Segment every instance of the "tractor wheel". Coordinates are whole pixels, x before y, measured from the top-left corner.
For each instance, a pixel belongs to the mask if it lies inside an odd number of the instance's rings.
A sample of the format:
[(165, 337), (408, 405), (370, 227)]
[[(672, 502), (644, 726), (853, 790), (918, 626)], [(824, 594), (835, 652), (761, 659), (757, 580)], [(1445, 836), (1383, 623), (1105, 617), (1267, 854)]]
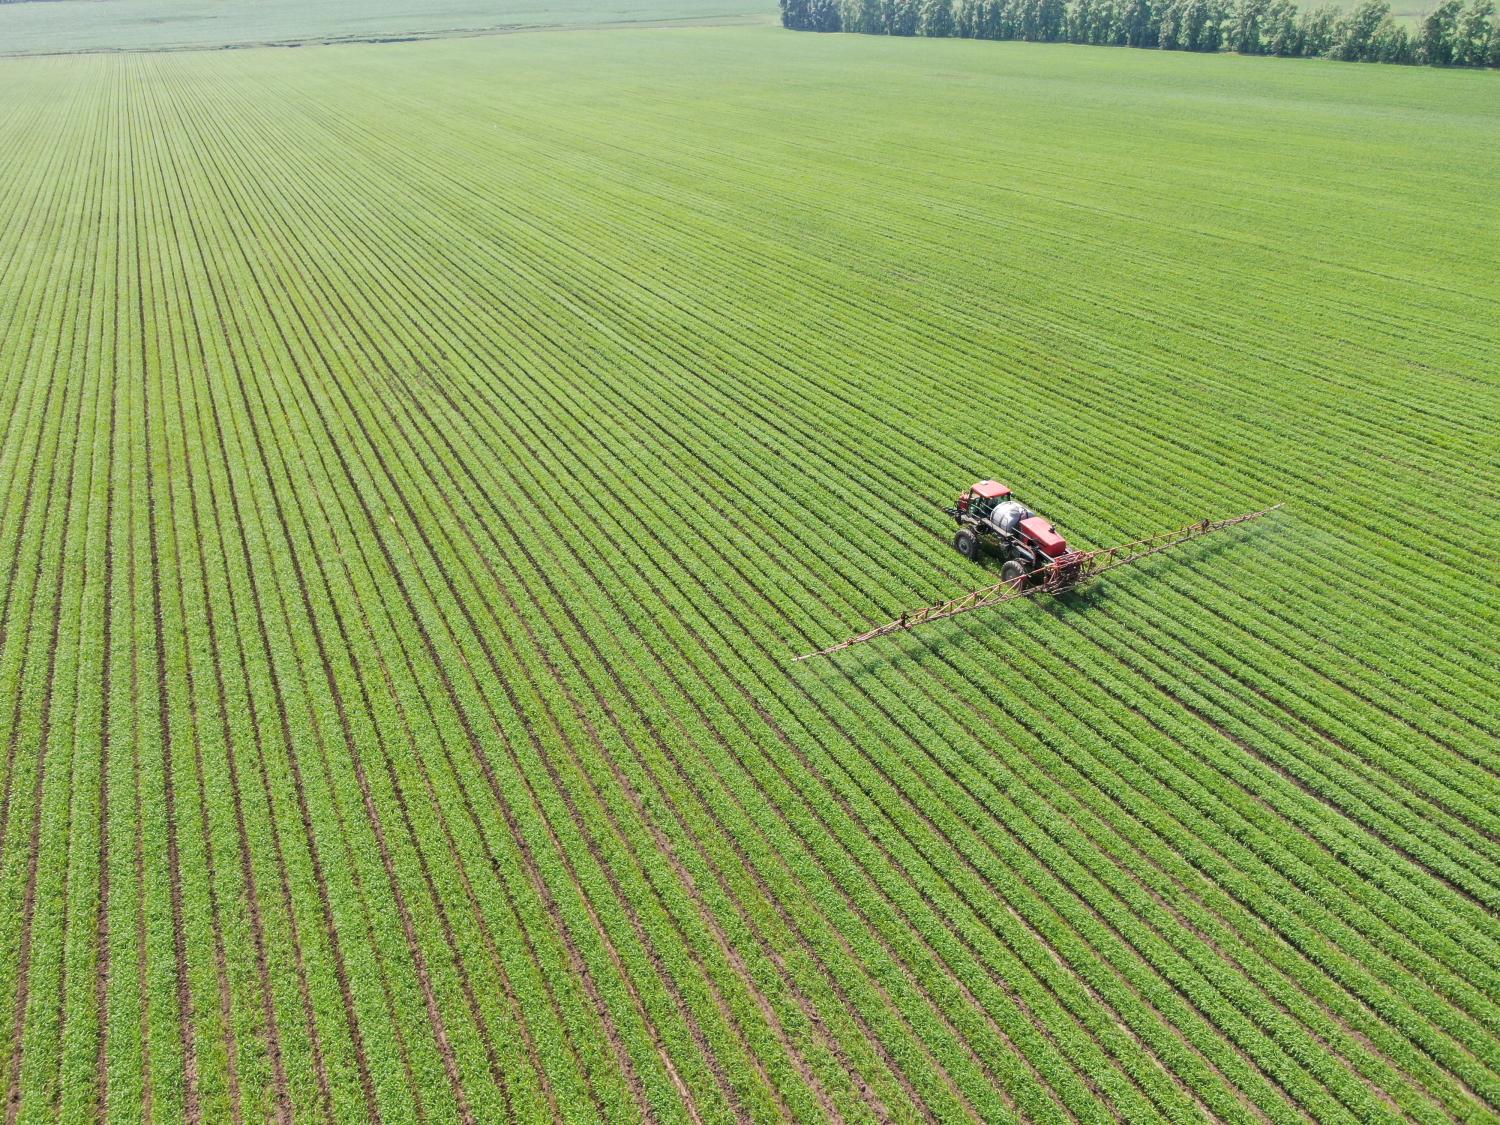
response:
[(962, 528), (956, 532), (953, 542), (956, 550), (963, 556), (971, 561), (978, 561), (982, 549), (978, 536), (972, 529)]
[(1010, 560), (1003, 565), (1001, 573), (1002, 581), (1011, 584), (1016, 590), (1021, 590), (1027, 585), (1028, 573), (1024, 564), (1017, 560)]

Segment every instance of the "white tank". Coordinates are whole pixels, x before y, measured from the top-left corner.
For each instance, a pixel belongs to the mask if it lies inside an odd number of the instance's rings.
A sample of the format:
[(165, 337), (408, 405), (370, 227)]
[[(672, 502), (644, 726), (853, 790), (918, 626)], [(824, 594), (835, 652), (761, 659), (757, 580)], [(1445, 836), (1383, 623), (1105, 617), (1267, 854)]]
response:
[(1024, 505), (1017, 501), (1012, 500), (996, 505), (986, 520), (998, 533), (1008, 536), (1013, 533), (1017, 524), (1033, 514)]

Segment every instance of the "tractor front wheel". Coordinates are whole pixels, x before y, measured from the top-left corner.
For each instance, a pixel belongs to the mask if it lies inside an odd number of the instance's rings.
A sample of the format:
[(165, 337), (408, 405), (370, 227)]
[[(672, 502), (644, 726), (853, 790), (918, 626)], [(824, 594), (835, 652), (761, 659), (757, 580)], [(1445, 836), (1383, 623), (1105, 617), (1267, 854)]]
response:
[(1002, 581), (1010, 584), (1017, 590), (1023, 589), (1027, 583), (1028, 573), (1024, 564), (1017, 560), (1010, 560), (1003, 565), (1001, 573)]
[(978, 561), (982, 548), (977, 534), (969, 528), (962, 528), (956, 532), (953, 542), (956, 550), (963, 556), (971, 561)]

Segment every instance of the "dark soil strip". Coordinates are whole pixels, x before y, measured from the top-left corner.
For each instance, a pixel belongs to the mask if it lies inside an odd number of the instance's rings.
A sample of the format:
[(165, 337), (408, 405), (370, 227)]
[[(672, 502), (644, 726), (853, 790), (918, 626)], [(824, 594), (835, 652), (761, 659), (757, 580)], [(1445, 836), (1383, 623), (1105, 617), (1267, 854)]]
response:
[[(152, 600), (157, 706), (157, 716), (161, 731), (173, 946), (176, 971), (175, 993), (184, 1057), (185, 1111), (190, 1125), (199, 1125), (201, 1118), (195, 1020), (188, 975), (179, 845), (175, 804), (174, 749), (169, 710), (168, 681), (161, 588), (151, 425), (151, 410), (148, 374), (151, 366), (146, 347), (146, 316), (143, 298), (140, 309), (145, 484)], [(144, 291), (145, 279), (137, 242), (137, 275)]]
[[(111, 973), (110, 930), (110, 890), (109, 779), (111, 739), (113, 588), (113, 517), (114, 513), (113, 464), (115, 456), (118, 389), (113, 378), (110, 387), (109, 436), (109, 454), (106, 468), (104, 550), (101, 635), (100, 767), (98, 791), (98, 845), (99, 889), (95, 926), (96, 965), (95, 1004), (97, 1012), (96, 1093), (95, 1113), (100, 1121), (108, 1119), (109, 990)], [(120, 304), (116, 301), (117, 323)]]
[[(130, 659), (130, 688), (132, 723), (131, 758), (133, 821), (133, 869), (135, 888), (136, 987), (140, 1005), (138, 1032), (141, 1044), (142, 1080), (141, 1118), (147, 1121), (153, 1120), (155, 1081), (156, 1076), (152, 1058), (151, 1007), (155, 998), (149, 986), (149, 969), (145, 858), (144, 797), (141, 756), (140, 627), (138, 597), (137, 505), (133, 488), (128, 484), (125, 496), (130, 549), (128, 555), (128, 581), (131, 630)], [(140, 266), (139, 244), (143, 227), (141, 194), (137, 173), (137, 138), (134, 128), (129, 128), (131, 146), (126, 158), (129, 174), (127, 198), (130, 202), (134, 269), (122, 265), (120, 281), (134, 283), (136, 315), (134, 327), (140, 338), (136, 347), (145, 350), (144, 280)], [(127, 483), (131, 480), (138, 450), (135, 439), (134, 410), (127, 408), (133, 424), (125, 431), (130, 435), (129, 452), (131, 471), (126, 474)], [(117, 294), (117, 301), (124, 305), (124, 283)], [(117, 357), (127, 353), (125, 344), (116, 347)], [(131, 382), (121, 378), (121, 389), (129, 389)]]
[[(136, 900), (136, 981), (140, 1007), (139, 1033), (141, 1042), (143, 1079), (141, 1116), (144, 1121), (152, 1121), (155, 1076), (151, 1056), (151, 1031), (150, 1010), (153, 997), (149, 985), (148, 938), (145, 872), (144, 804), (140, 740), (140, 657), (138, 644), (131, 644), (131, 711), (137, 718), (133, 728), (131, 750), (134, 827), (134, 869)], [(136, 505), (132, 502), (128, 504), (130, 541), (129, 585), (131, 590), (131, 617), (132, 637), (139, 637), (138, 609), (134, 597), (137, 584), (137, 553), (134, 548), (136, 533)]]
[[(121, 288), (125, 269), (121, 235), (123, 214), (116, 216), (114, 266), (115, 282), (109, 392), (110, 396), (108, 458), (106, 465), (104, 551), (101, 634), (100, 749), (100, 771), (98, 791), (98, 862), (100, 883), (95, 927), (96, 960), (95, 1003), (98, 1021), (95, 1072), (96, 1097), (95, 1108), (96, 1120), (107, 1121), (109, 1110), (109, 992), (111, 981), (111, 954), (110, 903), (111, 851), (109, 801), (109, 779), (112, 738), (111, 698), (113, 689), (114, 515), (114, 466), (118, 444), (118, 403), (123, 384), (118, 355), (123, 345)], [(117, 144), (123, 152), (123, 134), (128, 125), (128, 115), (122, 111), (116, 113)], [(117, 202), (123, 202), (123, 191), (119, 191)]]

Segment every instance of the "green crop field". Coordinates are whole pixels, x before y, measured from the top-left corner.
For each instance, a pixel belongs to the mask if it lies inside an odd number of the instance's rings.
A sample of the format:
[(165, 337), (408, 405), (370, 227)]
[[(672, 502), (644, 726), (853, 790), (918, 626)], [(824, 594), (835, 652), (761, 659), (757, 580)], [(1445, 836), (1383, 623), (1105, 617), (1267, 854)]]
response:
[[(417, 43), (0, 59), (0, 1037), (7, 1122), (1010, 1120), (1495, 1121), (1500, 1096), (1500, 74), (997, 43), (803, 35), (762, 27), (547, 32)], [(1283, 501), (1283, 510), (1061, 596), (996, 607), (803, 664), (792, 657), (996, 577), (953, 552), (942, 504), (982, 476), (997, 476), (1087, 548)]]
[(769, 23), (775, 14), (762, 0), (421, 0), (180, 0), (0, 0), (0, 56), (122, 51), (239, 48), (269, 45), (291, 47), (328, 43), (400, 41), (438, 37), (487, 35), (544, 28), (575, 28), (603, 26)]

